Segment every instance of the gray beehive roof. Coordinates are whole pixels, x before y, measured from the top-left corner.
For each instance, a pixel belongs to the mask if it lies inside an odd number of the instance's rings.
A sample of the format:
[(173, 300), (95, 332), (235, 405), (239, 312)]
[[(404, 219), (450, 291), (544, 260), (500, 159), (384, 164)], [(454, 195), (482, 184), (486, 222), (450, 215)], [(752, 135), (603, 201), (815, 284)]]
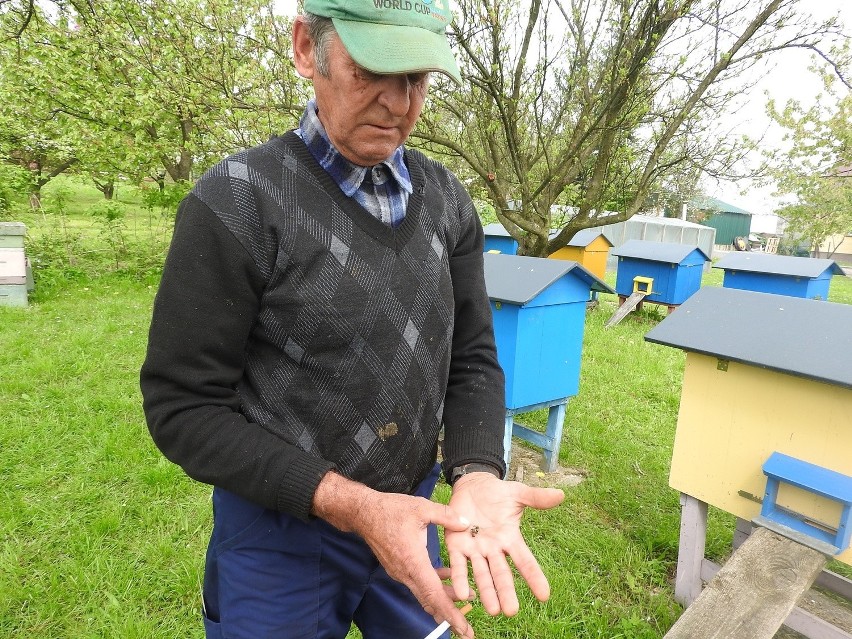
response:
[(612, 250), (611, 255), (623, 257), (642, 259), (661, 262), (678, 264), (694, 251), (698, 251), (704, 257), (705, 261), (710, 259), (704, 251), (698, 246), (667, 242), (636, 240), (629, 240), (622, 245)]
[(589, 228), (578, 231), (567, 244), (567, 246), (580, 247), (584, 247), (590, 245), (598, 236), (603, 236), (610, 245), (613, 245), (607, 237), (603, 234), (601, 227), (595, 227), (593, 228)]
[(26, 227), (24, 223), (18, 222), (0, 222), (0, 235), (26, 235)]
[(509, 303), (522, 305), (533, 299), (548, 287), (569, 272), (583, 280), (591, 290), (607, 293), (615, 293), (610, 287), (576, 262), (568, 260), (562, 260), (510, 255), (484, 253), (486, 286), (489, 298)]
[(489, 236), (500, 236), (511, 237), (510, 233), (499, 223), (492, 223), (483, 227), (484, 235)]
[(852, 388), (852, 305), (843, 304), (726, 288), (702, 287), (674, 312), (645, 335), (648, 341), (845, 387)]
[(815, 278), (830, 270), (831, 274), (843, 274), (842, 270), (834, 260), (802, 257), (787, 256), (755, 252), (732, 252), (721, 258), (713, 267), (727, 270), (753, 272), (770, 274), (795, 276), (807, 278)]

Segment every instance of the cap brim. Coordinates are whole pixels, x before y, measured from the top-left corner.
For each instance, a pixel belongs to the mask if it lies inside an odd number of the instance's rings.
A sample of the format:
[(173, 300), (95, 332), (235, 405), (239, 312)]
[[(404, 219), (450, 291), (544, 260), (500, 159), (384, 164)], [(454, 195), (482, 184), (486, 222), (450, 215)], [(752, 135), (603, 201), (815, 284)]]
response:
[(333, 18), (334, 25), (346, 50), (355, 62), (369, 71), (381, 74), (396, 74), (422, 72), (439, 72), (445, 74), (457, 83), (461, 85), (461, 75), (458, 65), (445, 35), (417, 27), (370, 23)]

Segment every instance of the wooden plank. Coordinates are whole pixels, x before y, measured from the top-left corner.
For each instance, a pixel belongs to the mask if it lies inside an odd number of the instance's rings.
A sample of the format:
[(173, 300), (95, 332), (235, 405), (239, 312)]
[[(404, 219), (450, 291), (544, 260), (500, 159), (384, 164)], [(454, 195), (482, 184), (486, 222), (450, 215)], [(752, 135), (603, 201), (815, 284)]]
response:
[(553, 443), (550, 447), (543, 449), (543, 458), (542, 469), (546, 472), (551, 472), (555, 471), (558, 465), (559, 453), (562, 441), (562, 435), (566, 410), (566, 404), (559, 404), (549, 409), (546, 430), (546, 434), (552, 439)]
[[(553, 472), (557, 467), (567, 402), (569, 398), (560, 398), (555, 400), (520, 408), (507, 409), (505, 421), (504, 444), (504, 458), (508, 465), (511, 457), (510, 452), (513, 435), (543, 449), (542, 471)], [(512, 416), (545, 408), (549, 410), (546, 430), (544, 433), (534, 430), (513, 421)]]
[(632, 293), (616, 311), (614, 315), (605, 323), (605, 328), (611, 327), (617, 324), (629, 313), (635, 309), (644, 299), (646, 294), (639, 291)]
[(677, 568), (675, 586), (675, 600), (685, 606), (689, 606), (700, 594), (702, 590), (701, 567), (704, 559), (708, 512), (708, 504), (682, 492), (680, 498), (682, 510), (681, 517)]
[[(819, 574), (814, 583), (815, 587), (821, 588), (837, 595), (842, 598), (852, 602), (852, 579), (845, 577), (830, 570), (826, 569)], [(736, 528), (734, 532), (733, 545), (735, 551), (749, 536), (755, 529), (750, 521), (738, 517), (736, 521)], [(706, 577), (705, 572), (702, 568), (702, 579), (709, 581), (716, 573), (719, 567), (717, 565), (715, 570)]]
[[(826, 600), (831, 601), (829, 597), (811, 588), (799, 599), (800, 604), (803, 599), (819, 597), (823, 599), (821, 614), (829, 611), (830, 621), (818, 616), (801, 606), (794, 607), (790, 614), (784, 622), (784, 626), (798, 633), (796, 636), (802, 636), (808, 639), (852, 639), (852, 634), (842, 627), (837, 626), (838, 621), (844, 613), (841, 605), (836, 602), (825, 604)], [(701, 567), (701, 579), (705, 582), (711, 581), (722, 567), (704, 558)], [(821, 586), (827, 575), (831, 577), (840, 577), (834, 573), (824, 570), (814, 582), (814, 586)], [(776, 636), (788, 636), (783, 631)], [(829, 578), (829, 583), (834, 582)], [(831, 587), (825, 588), (831, 591)]]
[(781, 536), (767, 529), (758, 528), (732, 556), (666, 635), (665, 639), (771, 639), (795, 606), (800, 596), (808, 589), (827, 562), (825, 555)]

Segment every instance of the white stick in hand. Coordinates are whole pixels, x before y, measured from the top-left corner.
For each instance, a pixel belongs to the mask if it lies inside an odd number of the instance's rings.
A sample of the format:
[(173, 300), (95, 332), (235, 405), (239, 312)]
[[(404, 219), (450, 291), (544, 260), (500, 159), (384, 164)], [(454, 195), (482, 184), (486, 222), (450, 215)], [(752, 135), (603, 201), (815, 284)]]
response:
[[(450, 623), (447, 621), (445, 621), (440, 624), (431, 632), (423, 639), (437, 639), (445, 632), (450, 628)], [(460, 608), (460, 610), (463, 615), (467, 614), (472, 608), (472, 604), (469, 603)]]

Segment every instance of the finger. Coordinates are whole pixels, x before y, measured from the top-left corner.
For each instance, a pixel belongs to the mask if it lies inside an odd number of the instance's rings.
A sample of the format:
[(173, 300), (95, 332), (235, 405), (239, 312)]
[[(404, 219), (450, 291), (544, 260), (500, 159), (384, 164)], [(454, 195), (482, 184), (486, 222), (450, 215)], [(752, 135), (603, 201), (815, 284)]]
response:
[(467, 597), (459, 597), (456, 593), (454, 587), (450, 584), (443, 584), (443, 588), (447, 596), (456, 602), (460, 602), (464, 601), (468, 602), (476, 600), (475, 591), (471, 588), (469, 589), (469, 593)]
[(432, 590), (431, 585), (424, 590), (418, 587), (418, 583), (410, 587), (413, 593), (426, 612), (432, 615), (437, 624), (446, 620), (454, 627), (458, 627), (463, 630), (466, 622), (463, 616), (459, 614), (452, 595), (440, 580), (437, 580), (437, 588)]
[(459, 608), (453, 605), (448, 616), (444, 617), (437, 615), (434, 616), (436, 622), (440, 624), (445, 620), (449, 623), (452, 630), (457, 636), (473, 639), (474, 632), (472, 627), (464, 616), (472, 607), (470, 604), (468, 604)]
[(468, 577), (467, 558), (463, 553), (454, 551), (449, 551), (451, 581), (455, 597), (459, 600), (470, 599), (473, 595), (469, 584)]
[(500, 609), (505, 616), (512, 616), (518, 613), (519, 608), (519, 604), (515, 587), (515, 583), (513, 574), (504, 554), (501, 552), (492, 554), (487, 557), (489, 570), (494, 586)]
[(439, 573), (446, 569), (440, 568), (434, 568), (428, 558), (424, 545), (422, 555), (411, 557), (402, 564), (394, 564), (400, 570), (391, 570), (389, 566), (385, 568), (389, 576), (407, 586), (423, 608), (439, 622), (449, 618), (455, 608), (453, 597), (445, 588)]
[[(467, 639), (474, 639), (474, 632), (472, 627), (469, 622), (465, 620), (467, 624), (467, 631), (463, 632), (461, 636)], [(458, 609), (463, 616), (467, 614), (473, 607), (471, 603), (468, 603)]]
[[(443, 587), (446, 594), (455, 601), (471, 601), (475, 599), (475, 597), (472, 589), (468, 588), (468, 593), (466, 597), (457, 593), (451, 582), (450, 584), (444, 583)], [(451, 569), (448, 567), (443, 567), (436, 568), (436, 572), (442, 581), (446, 581), (451, 579)]]
[(540, 601), (547, 601), (550, 596), (550, 589), (548, 580), (541, 568), (537, 560), (526, 544), (524, 544), (520, 547), (511, 549), (509, 554), (518, 572), (527, 583), (534, 596)]
[(461, 612), (457, 609), (456, 615), (460, 620), (456, 623), (451, 622), (452, 631), (457, 635), (465, 639), (474, 639), (475, 635), (473, 628)]
[(493, 616), (499, 614), (501, 610), (500, 602), (495, 587), (488, 561), (483, 555), (474, 555), (470, 561), (480, 601), (481, 601), (485, 610), (488, 614)]

